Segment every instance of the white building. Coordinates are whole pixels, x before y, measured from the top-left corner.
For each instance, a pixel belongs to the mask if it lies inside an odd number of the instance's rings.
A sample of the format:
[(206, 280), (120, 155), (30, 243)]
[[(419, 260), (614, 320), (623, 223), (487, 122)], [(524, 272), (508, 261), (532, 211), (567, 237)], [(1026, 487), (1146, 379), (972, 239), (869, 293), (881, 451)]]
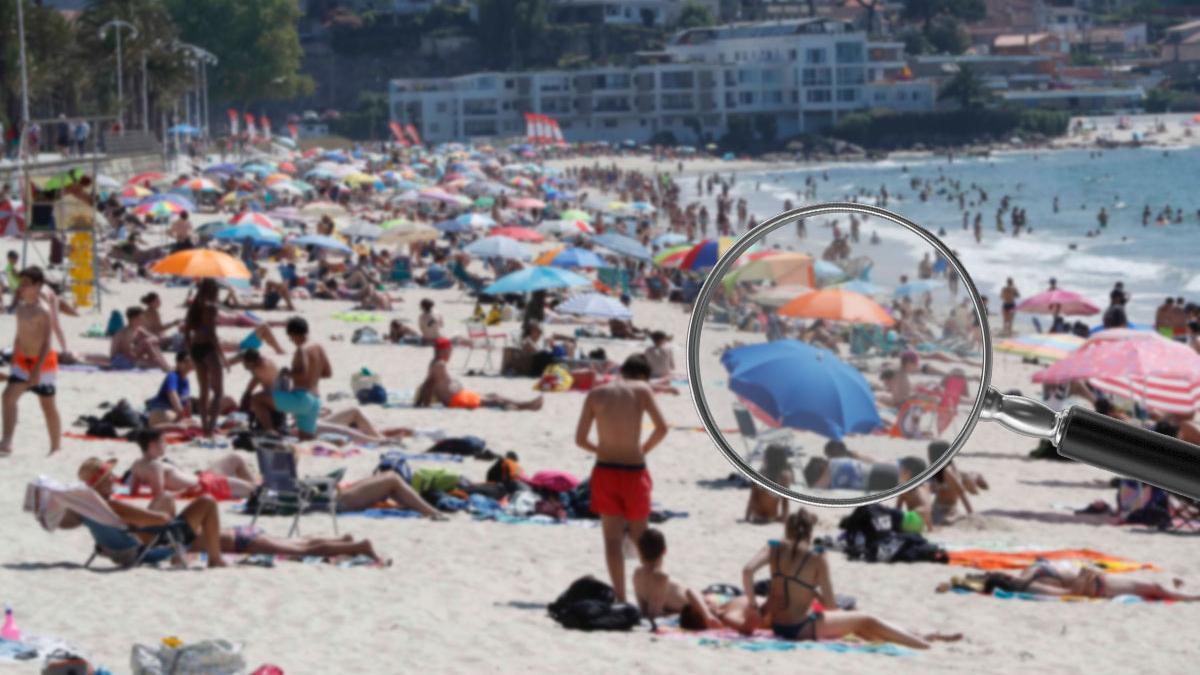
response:
[(749, 123), (756, 129), (773, 128), (777, 139), (824, 130), (847, 112), (872, 107), (896, 107), (909, 110), (932, 109), (935, 99), (931, 83), (907, 80), (900, 43), (868, 44), (865, 33), (841, 21), (817, 18), (781, 22), (742, 24), (685, 30), (676, 35), (662, 52), (638, 54), (635, 65), (569, 70), (474, 74), (447, 79), (400, 79), (390, 82), (391, 115), (398, 122), (415, 124), (426, 141), (437, 142), (469, 138), (524, 135), (523, 112), (541, 113), (557, 119), (567, 140), (646, 140), (668, 131), (678, 142), (693, 143), (718, 139), (736, 122)]

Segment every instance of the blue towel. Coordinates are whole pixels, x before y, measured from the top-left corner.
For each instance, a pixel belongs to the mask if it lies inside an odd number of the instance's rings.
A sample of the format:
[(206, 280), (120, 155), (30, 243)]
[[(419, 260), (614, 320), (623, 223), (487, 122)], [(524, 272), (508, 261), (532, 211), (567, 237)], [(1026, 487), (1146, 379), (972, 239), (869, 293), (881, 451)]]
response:
[(418, 512), (413, 510), (389, 508), (374, 508), (361, 511), (353, 512), (339, 512), (339, 516), (360, 516), (373, 519), (404, 519), (419, 518), (424, 517)]

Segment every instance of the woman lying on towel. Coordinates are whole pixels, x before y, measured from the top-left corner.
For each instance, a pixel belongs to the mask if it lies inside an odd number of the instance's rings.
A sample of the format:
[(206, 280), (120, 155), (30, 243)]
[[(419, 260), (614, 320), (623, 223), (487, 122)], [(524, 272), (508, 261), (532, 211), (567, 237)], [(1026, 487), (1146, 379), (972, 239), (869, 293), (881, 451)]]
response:
[(258, 482), (241, 456), (230, 453), (212, 463), (207, 470), (189, 474), (164, 460), (165, 450), (162, 429), (143, 429), (134, 437), (143, 455), (131, 467), (131, 493), (136, 496), (145, 485), (151, 498), (156, 500), (166, 494), (174, 494), (184, 498), (208, 495), (217, 500), (246, 499), (254, 490)]
[[(761, 607), (750, 606), (747, 610), (748, 625), (769, 624), (775, 636), (794, 641), (838, 639), (853, 634), (864, 640), (890, 642), (917, 649), (928, 649), (931, 641), (957, 641), (962, 635), (927, 634), (922, 638), (866, 613), (829, 609), (837, 607), (827, 562), (822, 552), (813, 550), (810, 543), (817, 517), (803, 508), (787, 517), (783, 541), (772, 540), (755, 555), (743, 568), (744, 597), (755, 598), (754, 573), (767, 566), (771, 575), (769, 595)], [(825, 611), (812, 611), (813, 602), (819, 600)]]
[[(1148, 601), (1179, 601), (1183, 602), (1200, 601), (1200, 595), (1189, 595), (1170, 590), (1157, 583), (1124, 578), (1108, 574), (1094, 567), (1081, 567), (1069, 561), (1054, 561), (1040, 560), (1016, 575), (999, 572), (992, 572), (982, 576), (982, 586), (977, 589), (989, 595), (996, 589), (1050, 596), (1076, 596), (1096, 598), (1111, 598), (1127, 595), (1136, 596)], [(938, 585), (938, 592), (949, 590), (951, 583)], [(1177, 588), (1183, 585), (1182, 579), (1175, 579), (1174, 584)]]

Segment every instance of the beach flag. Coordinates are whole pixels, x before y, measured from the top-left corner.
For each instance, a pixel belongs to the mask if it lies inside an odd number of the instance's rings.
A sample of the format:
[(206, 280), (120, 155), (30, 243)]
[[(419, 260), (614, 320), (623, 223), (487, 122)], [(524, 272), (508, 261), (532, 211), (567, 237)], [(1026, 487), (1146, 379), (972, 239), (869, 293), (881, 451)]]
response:
[(227, 112), (230, 124), (230, 135), (235, 137), (239, 135), (239, 123), (238, 114), (235, 109), (229, 108)]
[(246, 125), (246, 134), (249, 139), (254, 140), (257, 136), (254, 114), (247, 112), (243, 114)]
[(404, 126), (404, 128), (414, 145), (418, 146), (422, 146), (423, 142), (414, 125), (410, 123)]
[(390, 121), (388, 125), (395, 141), (403, 147), (408, 147), (409, 143), (400, 124), (395, 121)]
[(564, 143), (564, 138), (559, 124), (557, 120), (549, 117), (551, 125), (551, 136), (554, 141), (558, 143)]
[(294, 140), (298, 140), (298, 126), (294, 123), (287, 123), (287, 129), (291, 138)]
[(271, 128), (270, 123), (268, 118), (265, 114), (260, 116), (260, 122), (264, 137), (267, 141), (271, 141)]
[(527, 141), (533, 141), (534, 137), (533, 113), (524, 112), (525, 126), (525, 134)]

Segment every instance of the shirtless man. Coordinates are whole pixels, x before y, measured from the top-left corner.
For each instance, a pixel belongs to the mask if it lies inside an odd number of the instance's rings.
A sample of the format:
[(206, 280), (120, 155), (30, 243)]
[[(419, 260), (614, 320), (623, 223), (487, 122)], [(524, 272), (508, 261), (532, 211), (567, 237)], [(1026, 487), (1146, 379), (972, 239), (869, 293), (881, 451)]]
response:
[(193, 231), (192, 225), (187, 211), (182, 211), (179, 216), (171, 225), (168, 232), (175, 242), (172, 248), (173, 251), (180, 251), (189, 249), (193, 247), (192, 235)]
[[(625, 602), (626, 594), (622, 544), (626, 534), (636, 543), (643, 534), (651, 508), (652, 481), (645, 465), (645, 456), (665, 438), (668, 428), (649, 385), (650, 367), (643, 355), (636, 354), (629, 357), (621, 367), (621, 379), (592, 389), (586, 397), (577, 426), (575, 440), (577, 446), (596, 455), (597, 462), (591, 475), (591, 509), (600, 515), (608, 570), (618, 601)], [(645, 441), (641, 441), (642, 419), (648, 414), (655, 429)], [(597, 429), (597, 443), (588, 439), (594, 422)]]
[(428, 407), (436, 400), (449, 408), (474, 409), (481, 407), (497, 408), (505, 410), (521, 410), (534, 411), (542, 409), (543, 397), (539, 396), (529, 401), (518, 401), (495, 394), (482, 395), (467, 389), (450, 375), (447, 364), (452, 352), (452, 341), (444, 337), (438, 337), (434, 343), (435, 355), (429, 366), (427, 377), (417, 389), (414, 405), (418, 407)]
[(1015, 316), (1016, 300), (1020, 297), (1020, 293), (1014, 283), (1012, 278), (1008, 278), (1005, 286), (1001, 289), (1000, 294), (1002, 300), (1003, 332), (1006, 335), (1012, 335), (1013, 331), (1013, 321)]
[(725, 625), (711, 610), (700, 594), (672, 579), (663, 569), (663, 562), (667, 549), (665, 538), (661, 532), (654, 528), (647, 528), (637, 541), (640, 564), (631, 577), (638, 606), (643, 617), (652, 620), (668, 614), (681, 613), (690, 607), (690, 613), (701, 617), (705, 628), (720, 628)]
[(277, 412), (274, 401), (273, 390), (279, 375), (279, 369), (271, 360), (265, 357), (256, 349), (247, 349), (241, 353), (242, 363), (251, 376), (241, 399), (243, 407), (248, 407), (261, 427), (268, 432), (275, 431), (273, 414)]
[(300, 438), (305, 441), (314, 438), (321, 407), (320, 402), (319, 382), (332, 376), (331, 366), (322, 345), (308, 343), (309, 326), (303, 317), (294, 317), (287, 322), (286, 334), (296, 347), (290, 369), (286, 369), (280, 374), (291, 379), (291, 388), (281, 386), (278, 379), (272, 387), (272, 400), (277, 411), (295, 416)]
[[(115, 370), (131, 370), (135, 368), (158, 368), (170, 373), (171, 368), (162, 353), (156, 336), (144, 327), (144, 310), (137, 306), (126, 309), (127, 325), (112, 336), (110, 344), (110, 352), (107, 365)], [(94, 357), (89, 360), (103, 363), (103, 357)]]
[(252, 494), (256, 486), (256, 481), (248, 466), (241, 456), (231, 453), (212, 463), (207, 470), (190, 475), (164, 460), (165, 448), (161, 430), (145, 429), (134, 435), (143, 455), (131, 465), (132, 480), (131, 493), (137, 496), (142, 485), (148, 488), (152, 500), (156, 500), (166, 494), (187, 499), (205, 494), (217, 500), (246, 499)]
[(11, 374), (2, 396), (3, 434), (0, 444), (0, 457), (11, 454), (18, 410), (17, 403), (22, 394), (30, 390), (39, 398), (50, 439), (50, 454), (57, 452), (61, 445), (61, 423), (55, 400), (58, 361), (57, 354), (51, 349), (52, 315), (40, 301), (44, 283), (43, 271), (37, 266), (27, 268), (19, 274), (19, 283), (16, 294), (19, 303), (15, 310), (16, 322)]

